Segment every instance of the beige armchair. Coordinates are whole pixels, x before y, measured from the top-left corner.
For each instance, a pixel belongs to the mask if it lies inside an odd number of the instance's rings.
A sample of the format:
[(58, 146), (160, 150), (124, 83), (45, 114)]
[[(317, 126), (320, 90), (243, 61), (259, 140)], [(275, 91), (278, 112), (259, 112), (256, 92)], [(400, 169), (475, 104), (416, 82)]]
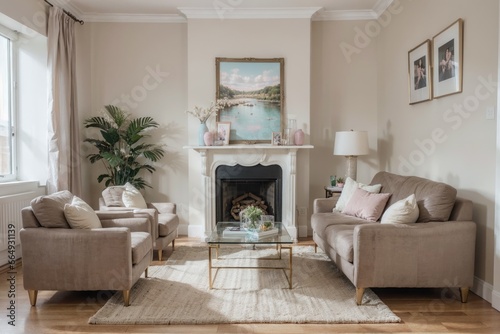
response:
[(135, 217), (149, 217), (151, 226), (151, 233), (153, 240), (153, 249), (158, 251), (158, 260), (162, 262), (162, 252), (171, 242), (173, 251), (175, 247), (175, 238), (177, 238), (178, 233), (179, 219), (176, 213), (176, 205), (173, 203), (147, 203), (147, 208), (126, 207), (122, 200), (122, 195), (124, 190), (124, 186), (112, 186), (105, 189), (102, 193), (102, 197), (99, 198), (99, 210), (102, 212), (125, 212), (129, 211), (133, 212)]
[(97, 214), (103, 228), (81, 229), (72, 229), (64, 220), (64, 205), (72, 195), (67, 191), (62, 197), (60, 193), (47, 196), (56, 199), (46, 205), (44, 213), (35, 215), (32, 207), (22, 208), (22, 218), (23, 226), (20, 232), (22, 248), (23, 274), (24, 289), (28, 290), (31, 305), (35, 306), (39, 290), (81, 291), (102, 290), (122, 290), (125, 307), (130, 305), (130, 290), (144, 272), (147, 278), (147, 269), (152, 259), (152, 239), (150, 233), (150, 224), (147, 218), (135, 218), (132, 213)]

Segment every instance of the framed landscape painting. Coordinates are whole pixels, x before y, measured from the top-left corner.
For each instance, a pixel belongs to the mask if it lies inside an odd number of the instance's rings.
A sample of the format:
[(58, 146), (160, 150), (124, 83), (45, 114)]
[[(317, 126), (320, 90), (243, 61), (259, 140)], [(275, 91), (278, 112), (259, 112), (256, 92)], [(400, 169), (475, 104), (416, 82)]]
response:
[(216, 99), (223, 101), (223, 106), (217, 113), (217, 122), (230, 122), (231, 127), (229, 143), (268, 143), (274, 132), (279, 132), (283, 130), (284, 117), (283, 113), (284, 91), (283, 87), (284, 81), (284, 58), (271, 58), (267, 59), (253, 58), (216, 58)]
[(437, 35), (433, 37), (433, 83), (434, 97), (439, 97), (462, 92), (463, 46), (463, 20), (459, 19), (452, 24)]
[(409, 100), (409, 105), (433, 99), (432, 98), (432, 91), (431, 86), (432, 86), (430, 66), (431, 62), (430, 57), (430, 41), (429, 39), (408, 52)]

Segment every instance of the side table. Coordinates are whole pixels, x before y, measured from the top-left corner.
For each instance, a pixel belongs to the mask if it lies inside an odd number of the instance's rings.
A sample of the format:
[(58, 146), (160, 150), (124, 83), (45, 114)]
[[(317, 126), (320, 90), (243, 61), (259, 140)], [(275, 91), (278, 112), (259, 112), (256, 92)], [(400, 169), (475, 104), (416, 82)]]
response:
[(331, 196), (335, 193), (341, 193), (343, 189), (344, 188), (333, 186), (326, 186), (324, 187), (325, 191), (325, 196), (326, 198), (333, 197)]

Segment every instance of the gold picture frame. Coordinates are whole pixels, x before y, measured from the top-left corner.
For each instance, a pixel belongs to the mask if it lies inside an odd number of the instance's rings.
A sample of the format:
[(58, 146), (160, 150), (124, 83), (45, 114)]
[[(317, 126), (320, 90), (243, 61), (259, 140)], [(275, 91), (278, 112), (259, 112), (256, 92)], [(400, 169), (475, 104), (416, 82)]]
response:
[(408, 52), (408, 67), (409, 89), (409, 103), (410, 105), (430, 100), (432, 99), (432, 71), (430, 70), (431, 66), (431, 43), (429, 39), (425, 41)]
[(284, 58), (216, 58), (216, 99), (223, 102), (223, 107), (217, 112), (217, 122), (231, 122), (230, 143), (268, 143), (273, 132), (282, 132), (284, 128), (285, 117), (284, 112)]
[(442, 31), (433, 37), (432, 41), (433, 47), (433, 96), (437, 98), (462, 92), (463, 82), (463, 20), (460, 18)]

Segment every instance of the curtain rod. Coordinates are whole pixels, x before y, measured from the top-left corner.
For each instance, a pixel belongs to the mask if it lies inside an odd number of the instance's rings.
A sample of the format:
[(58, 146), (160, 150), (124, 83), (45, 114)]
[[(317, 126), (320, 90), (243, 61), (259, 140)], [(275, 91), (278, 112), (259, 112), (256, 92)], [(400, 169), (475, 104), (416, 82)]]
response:
[[(84, 23), (84, 21), (77, 18), (72, 14), (64, 9), (62, 9), (65, 14), (66, 14), (75, 21), (81, 24), (82, 26)], [(49, 1), (45, 0), (44, 0), (46, 3), (52, 7), (53, 7), (53, 3), (52, 5)]]

